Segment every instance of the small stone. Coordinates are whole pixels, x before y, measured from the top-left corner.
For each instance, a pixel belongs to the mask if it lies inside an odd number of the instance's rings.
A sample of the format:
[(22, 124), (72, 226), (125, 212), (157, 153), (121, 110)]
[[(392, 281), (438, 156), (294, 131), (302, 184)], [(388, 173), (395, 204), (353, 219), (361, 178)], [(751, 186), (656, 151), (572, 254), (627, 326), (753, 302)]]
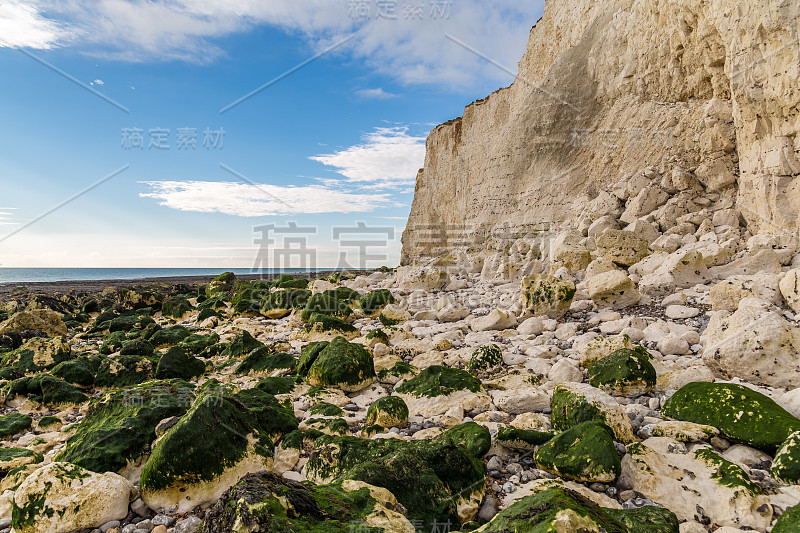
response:
[(481, 523), (486, 523), (490, 521), (498, 512), (498, 503), (496, 499), (491, 496), (487, 496), (484, 501), (484, 502), (479, 511), (478, 516), (478, 521)]
[(148, 506), (145, 504), (141, 498), (137, 498), (130, 506), (131, 510), (132, 511), (141, 517), (149, 517), (152, 513)]
[(120, 521), (118, 520), (113, 520), (101, 525), (99, 529), (104, 533), (106, 533), (112, 528), (116, 528), (120, 525)]
[(154, 526), (164, 525), (168, 527), (173, 525), (175, 522), (175, 518), (173, 517), (161, 514), (159, 514), (151, 519)]
[(652, 410), (657, 410), (660, 408), (661, 402), (659, 398), (655, 397), (651, 398), (648, 403), (648, 407)]
[(666, 308), (665, 314), (668, 318), (675, 319), (686, 319), (695, 317), (700, 314), (700, 310), (696, 308), (680, 305), (671, 305)]
[(165, 525), (158, 525), (152, 529), (150, 533), (167, 533), (167, 529)]
[(185, 519), (177, 523), (172, 533), (196, 533), (197, 529), (201, 522), (201, 519), (195, 516), (190, 516)]

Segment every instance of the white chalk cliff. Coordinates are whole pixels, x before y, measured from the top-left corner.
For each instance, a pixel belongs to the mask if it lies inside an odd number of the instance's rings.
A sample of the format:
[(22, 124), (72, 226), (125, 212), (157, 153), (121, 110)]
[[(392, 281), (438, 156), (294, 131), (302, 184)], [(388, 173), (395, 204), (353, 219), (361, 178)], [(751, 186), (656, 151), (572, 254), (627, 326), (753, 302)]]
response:
[(514, 84), (466, 107), (463, 117), (438, 126), (428, 136), (425, 166), (418, 175), (412, 211), (403, 240), (403, 262), (408, 263), (444, 253), (471, 255), (507, 251), (518, 239), (575, 228), (586, 237), (589, 224), (607, 214), (625, 225), (639, 221), (656, 223), (662, 233), (691, 219), (696, 226), (719, 210), (737, 209), (743, 234), (770, 233), (792, 241), (800, 224), (800, 136), (800, 2), (787, 0), (548, 0), (542, 17), (533, 29)]

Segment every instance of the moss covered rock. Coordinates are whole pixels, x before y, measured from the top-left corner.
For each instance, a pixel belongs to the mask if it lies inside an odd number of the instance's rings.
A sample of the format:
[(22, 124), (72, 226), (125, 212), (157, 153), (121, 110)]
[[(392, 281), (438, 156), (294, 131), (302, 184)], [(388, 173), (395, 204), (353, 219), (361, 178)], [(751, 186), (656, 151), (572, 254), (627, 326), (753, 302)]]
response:
[(198, 531), (202, 533), (228, 533), (239, 527), (246, 527), (248, 531), (307, 533), (317, 532), (322, 533), (403, 533), (413, 531), (414, 527), (405, 517), (403, 508), (389, 491), (359, 482), (347, 481), (330, 485), (316, 486), (290, 481), (270, 472), (260, 472), (248, 475), (228, 490), (208, 512), (205, 520)]
[(200, 353), (219, 342), (219, 335), (215, 333), (212, 333), (207, 335), (199, 334), (192, 334), (182, 340), (178, 346), (185, 348), (188, 353), (195, 355)]
[(481, 388), (481, 383), (479, 379), (462, 370), (437, 365), (433, 365), (425, 369), (413, 378), (405, 382), (398, 388), (397, 392), (420, 397), (430, 397), (448, 395), (456, 391), (465, 390), (472, 392), (478, 392)]
[(345, 419), (338, 417), (333, 417), (317, 418), (313, 417), (303, 421), (300, 425), (300, 430), (315, 430), (327, 435), (340, 436), (345, 436), (350, 434), (350, 427)]
[(367, 314), (371, 314), (385, 306), (385, 305), (395, 303), (396, 301), (390, 291), (386, 289), (378, 289), (370, 292), (360, 297), (358, 301), (363, 311)]
[(290, 354), (286, 353), (273, 353), (268, 347), (262, 347), (254, 350), (238, 365), (235, 372), (238, 374), (246, 374), (250, 373), (263, 374), (267, 374), (275, 376), (290, 373), (295, 370), (297, 363), (296, 359)]
[(555, 319), (561, 318), (569, 309), (576, 290), (574, 283), (551, 276), (538, 274), (524, 277), (521, 283), (523, 306), (523, 313), (528, 316), (541, 316), (545, 315)]
[(128, 355), (149, 356), (154, 353), (154, 347), (146, 340), (139, 338), (123, 341), (120, 351), (120, 355)]
[(61, 379), (52, 376), (46, 373), (42, 373), (37, 376), (17, 379), (9, 386), (9, 398), (19, 395), (48, 406), (78, 405), (88, 401), (88, 397), (72, 385)]
[(9, 437), (21, 432), (29, 429), (32, 424), (32, 419), (30, 416), (19, 413), (15, 413), (8, 415), (0, 416), (0, 437)]
[(779, 448), (774, 458), (770, 471), (772, 477), (787, 484), (800, 484), (800, 430), (789, 436), (783, 444)]
[(770, 454), (774, 453), (794, 431), (800, 431), (800, 419), (793, 416), (768, 397), (744, 386), (734, 384), (695, 382), (686, 385), (680, 389), (667, 401), (662, 410), (665, 416), (675, 419), (709, 425), (718, 428), (722, 435), (733, 441), (749, 445)]
[(498, 429), (495, 439), (495, 443), (508, 448), (523, 451), (529, 451), (550, 441), (555, 435), (555, 433), (513, 428), (514, 427), (502, 427)]
[(185, 339), (190, 336), (191, 332), (184, 326), (174, 326), (156, 331), (149, 340), (152, 345), (157, 348), (162, 348), (177, 345)]
[(292, 392), (298, 384), (297, 376), (293, 377), (269, 377), (262, 379), (256, 384), (255, 388), (272, 395), (285, 394)]
[(351, 343), (342, 337), (337, 337), (321, 350), (308, 370), (307, 379), (308, 383), (314, 386), (333, 386), (349, 392), (361, 390), (371, 385), (375, 378), (375, 372), (372, 356), (363, 345)]
[(0, 379), (13, 379), (47, 370), (64, 361), (70, 360), (71, 352), (70, 345), (60, 338), (34, 338), (28, 340), (19, 348), (4, 355), (0, 361)]
[(244, 475), (254, 472), (272, 469), (273, 442), (262, 432), (257, 419), (245, 405), (235, 399), (208, 393), (199, 396), (186, 414), (157, 441), (141, 475), (140, 491), (142, 499), (151, 508), (175, 508), (177, 512), (186, 512), (197, 506), (215, 501)]
[(353, 311), (347, 303), (349, 300), (339, 298), (331, 294), (321, 293), (313, 295), (309, 298), (301, 315), (302, 321), (308, 321), (312, 314), (317, 313), (334, 316), (345, 320)]
[(255, 388), (240, 391), (230, 397), (242, 403), (256, 419), (262, 432), (273, 441), (278, 441), (284, 435), (298, 429), (298, 422), (290, 405), (283, 405), (273, 396), (259, 389)]
[(351, 437), (322, 436), (316, 439), (314, 452), (305, 467), (308, 479), (318, 483), (340, 482), (349, 479), (362, 481), (389, 490), (408, 511), (408, 517), (419, 522), (423, 529), (430, 530), (434, 523), (460, 524), (473, 518), (483, 497), (486, 464), (465, 447), (448, 438), (414, 441), (404, 441), (396, 439), (367, 440)]
[[(149, 315), (151, 311), (149, 308), (146, 313), (135, 313), (127, 314), (111, 319), (107, 328), (110, 332), (129, 332), (133, 330), (141, 330), (151, 324), (156, 323)], [(96, 321), (102, 324), (100, 316)]]
[(396, 396), (387, 396), (378, 399), (371, 404), (367, 410), (366, 425), (378, 424), (387, 428), (404, 426), (407, 423), (409, 414), (408, 407), (403, 399)]
[(620, 475), (620, 460), (615, 449), (612, 437), (607, 428), (599, 423), (593, 421), (580, 424), (557, 435), (539, 448), (534, 454), (534, 460), (538, 468), (571, 480), (583, 482), (612, 482)]
[(497, 367), (503, 363), (503, 358), (501, 349), (496, 344), (491, 344), (476, 348), (473, 352), (471, 357), (466, 366), (467, 370), (474, 372), (485, 371)]
[(651, 362), (652, 357), (645, 348), (639, 346), (633, 349), (623, 349), (617, 350), (590, 365), (588, 371), (591, 385), (612, 394), (616, 394), (631, 397), (639, 396), (652, 390), (656, 383), (656, 372)]
[(318, 313), (312, 313), (308, 320), (309, 328), (315, 331), (326, 332), (332, 331), (346, 333), (357, 333), (358, 330), (355, 327), (341, 319), (329, 315)]
[(778, 519), (773, 526), (772, 533), (800, 533), (800, 504), (785, 511)]
[(488, 452), (491, 447), (491, 435), (488, 429), (474, 422), (467, 422), (455, 426), (442, 433), (438, 439), (448, 440), (464, 448), (468, 451), (475, 457), (482, 457)]
[(482, 533), (503, 533), (516, 532), (535, 533), (591, 531), (601, 531), (619, 533), (679, 533), (679, 525), (677, 517), (667, 509), (656, 507), (646, 507), (629, 510), (620, 510), (603, 508), (579, 493), (564, 487), (551, 487), (520, 499), (497, 515), (491, 522), (479, 530)]
[(280, 290), (269, 294), (262, 299), (260, 307), (260, 312), (269, 318), (276, 319), (281, 318), (291, 313), (292, 309), (305, 307), (311, 295), (311, 291), (308, 290), (302, 289), (296, 289)]
[(73, 463), (95, 472), (121, 472), (129, 465), (133, 466), (149, 453), (151, 444), (155, 437), (155, 426), (163, 419), (184, 414), (194, 398), (191, 386), (178, 380), (151, 382), (106, 393), (103, 397), (91, 404), (86, 416), (78, 423), (75, 433), (66, 442), (63, 450), (56, 456), (56, 460)]
[(203, 361), (188, 354), (185, 348), (181, 346), (173, 346), (160, 358), (155, 373), (156, 379), (169, 379), (174, 378), (188, 380), (202, 375), (205, 371), (206, 366)]
[(68, 383), (82, 387), (91, 387), (94, 383), (94, 375), (99, 370), (102, 360), (98, 357), (75, 357), (77, 358), (65, 361), (54, 366), (50, 373), (58, 378), (62, 379)]
[(302, 377), (306, 377), (310, 368), (316, 360), (322, 350), (328, 346), (329, 342), (327, 341), (319, 341), (317, 342), (312, 342), (305, 346), (301, 350), (301, 354), (298, 361), (297, 372)]
[(181, 319), (186, 314), (192, 311), (193, 307), (187, 298), (180, 297), (173, 297), (163, 301), (161, 312), (163, 316), (177, 319)]
[(265, 345), (253, 338), (251, 334), (247, 331), (243, 331), (236, 335), (227, 345), (220, 355), (224, 357), (234, 358), (238, 358), (246, 355), (258, 348), (264, 347)]
[(344, 411), (339, 407), (330, 403), (326, 402), (319, 402), (311, 407), (309, 410), (309, 415), (318, 415), (332, 417), (339, 417), (343, 415)]
[(205, 293), (208, 298), (225, 298), (229, 297), (230, 293), (233, 288), (236, 281), (236, 276), (231, 272), (226, 272), (215, 277), (206, 287)]
[(34, 451), (22, 448), (0, 448), (0, 477), (4, 476), (12, 470), (16, 469), (25, 465), (42, 463), (43, 459), (43, 455)]
[(102, 388), (117, 388), (130, 386), (142, 383), (154, 377), (156, 364), (150, 358), (135, 356), (127, 356), (120, 355), (116, 356), (111, 356), (102, 360), (95, 377), (95, 386)]
[(602, 391), (588, 384), (576, 383), (563, 383), (556, 386), (551, 401), (551, 422), (554, 429), (564, 431), (587, 421), (597, 421), (603, 423), (612, 431), (615, 440), (625, 443), (629, 443), (635, 440), (628, 416), (619, 404), (612, 398)]
[(108, 355), (118, 351), (122, 348), (123, 343), (127, 340), (125, 333), (120, 331), (108, 333), (104, 338), (103, 342), (99, 350), (100, 354)]

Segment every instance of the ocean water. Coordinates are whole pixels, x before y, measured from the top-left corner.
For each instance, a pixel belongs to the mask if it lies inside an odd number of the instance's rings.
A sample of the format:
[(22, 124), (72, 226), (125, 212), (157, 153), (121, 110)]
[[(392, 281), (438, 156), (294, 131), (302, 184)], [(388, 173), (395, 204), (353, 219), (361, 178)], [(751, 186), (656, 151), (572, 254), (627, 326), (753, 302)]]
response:
[(19, 284), (27, 282), (50, 282), (59, 281), (141, 279), (145, 278), (191, 276), (214, 276), (229, 271), (239, 275), (244, 275), (264, 273), (268, 274), (284, 272), (289, 273), (301, 272), (305, 269), (271, 269), (255, 270), (247, 268), (234, 269), (216, 268), (0, 268), (0, 285), (7, 284)]

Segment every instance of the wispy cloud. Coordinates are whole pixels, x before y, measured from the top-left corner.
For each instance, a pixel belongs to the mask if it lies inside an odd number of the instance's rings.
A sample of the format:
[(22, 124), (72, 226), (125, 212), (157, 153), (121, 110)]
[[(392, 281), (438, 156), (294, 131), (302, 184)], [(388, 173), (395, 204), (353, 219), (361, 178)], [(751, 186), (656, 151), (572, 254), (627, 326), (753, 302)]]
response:
[(393, 127), (389, 128), (378, 128), (374, 131), (363, 136), (363, 143), (340, 150), (333, 153), (314, 156), (309, 158), (334, 168), (350, 182), (377, 188), (394, 187), (405, 187), (415, 182), (417, 172), (424, 165), (426, 137), (409, 135), (407, 127)]
[(39, 7), (33, 2), (26, 2), (18, 0), (4, 0), (0, 5), (0, 47), (22, 47), (38, 49), (49, 49), (76, 36), (76, 32), (67, 25), (45, 17), (41, 13)]
[(158, 199), (161, 205), (177, 210), (206, 213), (220, 213), (233, 216), (250, 217), (301, 214), (348, 213), (369, 212), (381, 207), (385, 207), (394, 204), (386, 194), (357, 194), (317, 185), (295, 187), (260, 184), (256, 185), (233, 182), (217, 182), (185, 180), (173, 181), (149, 181), (141, 182), (150, 188), (152, 192), (140, 193), (141, 197)]
[(356, 95), (363, 98), (383, 100), (397, 98), (399, 95), (385, 91), (381, 88), (376, 88), (372, 89), (364, 89), (356, 91)]
[(432, 10), (433, 2), (426, 2), (422, 12), (413, 13), (405, 11), (403, 2), (398, 2), (393, 17), (378, 17), (379, 3), (368, 2), (370, 9), (365, 13), (357, 13), (353, 6), (361, 3), (348, 0), (288, 0), (221, 2), (206, 0), (151, 1), (147, 0), (5, 0), (0, 8), (5, 12), (6, 24), (0, 23), (0, 36), (11, 36), (17, 45), (44, 48), (68, 41), (78, 43), (87, 54), (130, 61), (181, 60), (204, 63), (226, 55), (216, 40), (266, 24), (299, 34), (318, 52), (347, 35), (356, 35), (346, 48), (351, 54), (376, 70), (406, 83), (445, 83), (457, 87), (474, 80), (509, 81), (509, 76), (446, 39), (444, 34), (469, 35), (471, 44), (502, 64), (514, 65), (524, 49), (531, 26), (542, 13), (544, 0), (521, 2), (514, 0), (438, 2), (444, 9)]

